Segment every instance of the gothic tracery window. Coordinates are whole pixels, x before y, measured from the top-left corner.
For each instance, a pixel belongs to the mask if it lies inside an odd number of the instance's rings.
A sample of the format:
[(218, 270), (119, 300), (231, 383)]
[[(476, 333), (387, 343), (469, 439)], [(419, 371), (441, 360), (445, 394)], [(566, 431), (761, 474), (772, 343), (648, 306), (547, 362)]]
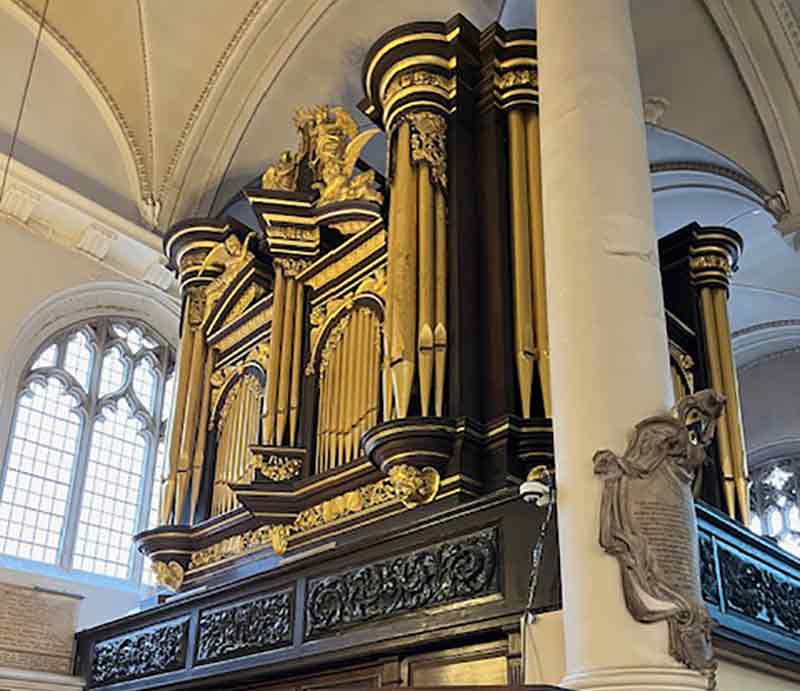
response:
[(783, 548), (800, 558), (800, 457), (777, 459), (760, 465), (751, 471), (751, 530), (774, 540)]
[(143, 560), (133, 549), (132, 535), (157, 524), (160, 474), (163, 463), (167, 411), (170, 407), (175, 353), (165, 340), (143, 324), (123, 319), (105, 318), (74, 325), (43, 344), (24, 372), (19, 386), (5, 458), (0, 474), (0, 555), (57, 566), (68, 571), (79, 571), (138, 582), (142, 578)]

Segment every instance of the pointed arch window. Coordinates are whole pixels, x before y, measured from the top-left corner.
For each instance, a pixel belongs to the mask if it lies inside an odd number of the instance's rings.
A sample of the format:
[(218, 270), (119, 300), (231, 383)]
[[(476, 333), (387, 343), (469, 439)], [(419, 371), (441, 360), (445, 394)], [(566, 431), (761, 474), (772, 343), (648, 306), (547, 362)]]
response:
[(132, 535), (157, 524), (160, 472), (163, 462), (167, 412), (170, 408), (175, 355), (170, 345), (145, 324), (124, 319), (102, 318), (76, 324), (44, 343), (32, 358), (21, 379), (0, 479), (0, 556), (42, 563), (68, 571), (83, 572), (140, 583), (143, 578), (143, 559), (133, 548)]

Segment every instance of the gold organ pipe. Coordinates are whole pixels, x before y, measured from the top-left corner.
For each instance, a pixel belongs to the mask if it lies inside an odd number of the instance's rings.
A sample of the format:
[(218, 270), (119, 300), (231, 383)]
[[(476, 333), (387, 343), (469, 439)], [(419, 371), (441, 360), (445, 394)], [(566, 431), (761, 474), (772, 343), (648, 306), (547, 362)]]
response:
[(382, 336), (379, 323), (372, 313), (368, 313), (369, 339), (367, 344), (368, 350), (371, 354), (370, 363), (370, 377), (367, 390), (367, 414), (360, 433), (363, 434), (377, 423), (378, 408), (380, 395), (379, 388), (381, 345)]
[(241, 482), (244, 471), (244, 450), (247, 444), (246, 430), (247, 426), (247, 408), (248, 398), (247, 377), (242, 377), (239, 395), (239, 401), (240, 417), (237, 432), (237, 451), (235, 459), (235, 468), (232, 479), (232, 482), (236, 483)]
[[(714, 390), (721, 394), (725, 393), (718, 338), (718, 330), (711, 289), (703, 286), (700, 290), (701, 306), (703, 315), (704, 333), (712, 386)], [(717, 421), (716, 435), (723, 478), (723, 489), (728, 513), (731, 518), (736, 519), (736, 487), (727, 414), (723, 414)]]
[[(162, 524), (168, 524), (175, 495), (181, 441), (187, 390), (193, 345), (193, 329), (191, 328), (189, 315), (192, 310), (191, 302), (195, 299), (194, 294), (190, 292), (185, 300), (184, 307), (183, 322), (177, 364), (177, 385), (173, 403), (168, 451), (168, 470), (162, 489), (161, 518)], [(179, 516), (173, 521), (177, 523)]]
[(437, 186), (435, 192), (435, 314), (434, 347), (435, 383), (434, 405), (435, 415), (441, 417), (443, 413), (447, 344), (447, 250), (446, 206), (444, 190)]
[(434, 191), (431, 181), (429, 165), (422, 163), (417, 168), (418, 192), (418, 257), (419, 261), (418, 274), (418, 307), (419, 311), (417, 340), (419, 387), (422, 415), (428, 416), (434, 365), (433, 358), (434, 336), (433, 338), (435, 299), (434, 287), (435, 265), (435, 222)]
[(331, 355), (324, 374), (326, 382), (324, 419), (323, 456), (323, 462), (317, 472), (323, 472), (327, 469), (330, 459), (331, 453), (332, 418), (333, 414), (333, 400), (335, 389), (335, 381), (333, 377), (333, 355)]
[(351, 316), (342, 341), (343, 354), (342, 393), (340, 403), (342, 412), (340, 420), (338, 443), (339, 465), (345, 465), (349, 460), (349, 448), (350, 418), (352, 413), (353, 395), (352, 387), (354, 382), (352, 374), (355, 348), (353, 343), (354, 327), (353, 315)]
[(551, 394), (550, 361), (545, 278), (543, 219), (542, 207), (540, 136), (539, 119), (538, 113), (530, 111), (525, 113), (525, 121), (527, 152), (527, 174), (529, 205), (529, 217), (531, 233), (531, 251), (533, 287), (533, 310), (539, 373), (545, 416), (551, 418)]
[(296, 281), (295, 277), (289, 277), (286, 281), (285, 306), (280, 363), (278, 400), (277, 405), (277, 417), (276, 440), (277, 445), (282, 445), (288, 415), (289, 399), (289, 387), (291, 375), (291, 360), (293, 349), (293, 336), (295, 321), (294, 316)]
[(301, 371), (303, 324), (303, 314), (304, 302), (303, 285), (298, 283), (296, 289), (296, 302), (294, 310), (295, 323), (293, 332), (292, 371), (289, 422), (289, 444), (294, 447), (297, 437), (297, 426), (299, 410)]
[(327, 470), (337, 465), (337, 460), (336, 456), (337, 448), (337, 439), (339, 412), (339, 393), (341, 389), (341, 374), (339, 365), (342, 351), (340, 341), (331, 357), (331, 361), (329, 364), (328, 372), (331, 378), (331, 390), (330, 413), (328, 440), (328, 456), (325, 469)]
[(363, 308), (355, 311), (354, 315), (355, 321), (354, 328), (355, 356), (356, 369), (354, 373), (354, 398), (353, 413), (351, 417), (348, 442), (351, 450), (351, 459), (358, 457), (358, 444), (360, 437), (360, 426), (365, 414), (365, 393), (367, 384), (366, 380), (369, 375), (369, 366), (368, 353), (365, 347), (367, 333), (365, 317), (366, 312)]
[(321, 372), (319, 379), (319, 393), (318, 402), (316, 458), (317, 473), (321, 471), (321, 466), (325, 453), (325, 447), (324, 443), (325, 435), (325, 426), (326, 422), (325, 417), (327, 409), (327, 372)]
[[(387, 421), (395, 418), (395, 412), (391, 363), (393, 324), (393, 312), (392, 305), (394, 290), (390, 287), (385, 301), (384, 312), (384, 342), (382, 368), (382, 398), (383, 420)], [(390, 187), (390, 201), (388, 213), (387, 262), (387, 281), (389, 286), (395, 286), (398, 263), (399, 238), (397, 228), (397, 220), (399, 205), (399, 192), (397, 195), (393, 184), (395, 177), (392, 166), (397, 164), (390, 154), (389, 159), (389, 176), (392, 183)], [(390, 131), (390, 148), (392, 136)]]
[(224, 474), (224, 465), (227, 454), (227, 442), (228, 436), (225, 421), (220, 417), (217, 426), (217, 432), (218, 436), (215, 463), (215, 475), (213, 497), (213, 515), (218, 515), (222, 509), (222, 486)]
[(235, 458), (237, 449), (239, 419), (240, 417), (240, 386), (241, 382), (240, 380), (230, 394), (234, 396), (231, 413), (231, 420), (225, 425), (230, 424), (229, 433), (229, 441), (225, 463), (224, 487), (225, 493), (224, 512), (228, 512), (231, 507), (231, 491), (229, 485), (233, 479)]
[(535, 352), (533, 321), (531, 273), (531, 248), (528, 212), (529, 206), (527, 181), (524, 113), (517, 108), (508, 113), (510, 174), (511, 191), (512, 273), (514, 304), (514, 347), (516, 356), (518, 384), (520, 391), (523, 417), (530, 418)]
[(271, 334), (270, 352), (268, 368), (267, 393), (264, 428), (264, 444), (273, 444), (276, 418), (276, 409), (279, 379), (280, 351), (282, 343), (283, 324), (285, 308), (285, 290), (284, 269), (278, 261), (274, 262), (275, 279), (272, 310), (273, 318)]
[(726, 403), (724, 414), (727, 417), (733, 466), (733, 473), (741, 521), (745, 526), (749, 526), (749, 494), (747, 461), (743, 437), (743, 428), (739, 400), (738, 380), (731, 345), (731, 336), (728, 312), (726, 291), (722, 289), (713, 290), (712, 298), (714, 305), (718, 339), (720, 346), (721, 371)]
[(205, 344), (202, 328), (199, 324), (194, 330), (191, 363), (187, 385), (187, 399), (185, 407), (177, 476), (174, 514), (176, 523), (180, 521), (189, 487), (195, 443), (197, 432), (197, 420), (198, 410), (202, 393), (202, 375), (205, 358)]
[(394, 282), (390, 282), (392, 319), (391, 364), (397, 418), (405, 418), (408, 413), (414, 376), (416, 351), (417, 263), (417, 169), (412, 165), (410, 146), (410, 126), (408, 122), (402, 122), (399, 128), (396, 150), (396, 166), (393, 204), (397, 204), (395, 233), (397, 237), (397, 247), (394, 255), (389, 258), (390, 264), (394, 262), (393, 275)]
[(336, 394), (334, 403), (333, 450), (331, 465), (330, 467), (336, 467), (341, 465), (341, 438), (343, 425), (344, 411), (343, 400), (344, 396), (345, 382), (344, 372), (345, 368), (345, 359), (346, 351), (344, 346), (344, 342), (347, 331), (346, 329), (338, 343), (335, 364), (335, 370), (337, 383), (336, 388)]
[(210, 381), (216, 357), (217, 351), (213, 348), (206, 356), (206, 365), (202, 384), (203, 392), (197, 431), (197, 441), (194, 452), (190, 506), (190, 524), (194, 525), (194, 520), (200, 493), (204, 467), (206, 443), (207, 438), (211, 388)]

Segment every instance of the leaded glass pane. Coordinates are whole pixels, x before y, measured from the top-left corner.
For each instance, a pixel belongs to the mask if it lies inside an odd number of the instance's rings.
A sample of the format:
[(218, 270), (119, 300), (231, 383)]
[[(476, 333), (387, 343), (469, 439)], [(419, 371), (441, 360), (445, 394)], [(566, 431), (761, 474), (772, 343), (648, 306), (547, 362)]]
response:
[(123, 387), (125, 383), (127, 367), (126, 362), (119, 349), (115, 347), (106, 352), (103, 359), (100, 378), (100, 383), (99, 396), (101, 397), (118, 391)]
[(136, 528), (137, 508), (140, 500), (139, 493), (147, 451), (147, 441), (141, 433), (141, 423), (132, 416), (132, 410), (124, 398), (115, 405), (106, 407), (95, 423), (90, 450), (73, 563), (74, 568), (114, 577), (127, 578), (129, 571), (132, 541)]
[(72, 375), (78, 382), (84, 390), (88, 390), (91, 373), (92, 361), (92, 349), (85, 333), (79, 331), (70, 337), (67, 343), (63, 366), (65, 371)]
[(49, 367), (53, 367), (56, 365), (58, 356), (58, 347), (56, 344), (52, 344), (41, 352), (35, 362), (32, 364), (31, 369), (36, 369)]
[(66, 506), (80, 436), (81, 420), (74, 410), (77, 403), (75, 397), (67, 393), (64, 385), (58, 378), (50, 377), (44, 382), (34, 381), (19, 400), (9, 447), (7, 472), (0, 502), (0, 552), (12, 556), (49, 563), (56, 563), (66, 511)]
[(136, 365), (133, 376), (132, 386), (138, 400), (148, 411), (152, 411), (155, 399), (157, 380), (156, 373), (152, 363), (148, 358), (144, 358)]

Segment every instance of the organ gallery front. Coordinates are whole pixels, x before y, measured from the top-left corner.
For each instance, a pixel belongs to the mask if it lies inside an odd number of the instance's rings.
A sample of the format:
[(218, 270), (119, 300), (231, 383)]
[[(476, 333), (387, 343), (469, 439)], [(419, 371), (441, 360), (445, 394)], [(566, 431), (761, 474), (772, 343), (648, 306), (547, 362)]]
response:
[[(507, 686), (524, 682), (520, 620), (526, 608), (542, 614), (562, 607), (559, 534), (545, 506), (521, 500), (520, 483), (558, 475), (553, 443), (553, 346), (549, 337), (545, 247), (543, 203), (539, 75), (536, 32), (491, 26), (481, 32), (458, 15), (447, 22), (418, 22), (390, 30), (371, 47), (363, 64), (361, 113), (373, 123), (360, 128), (352, 111), (338, 105), (296, 104), (296, 145), (265, 166), (262, 178), (241, 191), (252, 212), (250, 224), (231, 216), (187, 219), (172, 226), (164, 240), (165, 255), (180, 284), (182, 311), (175, 398), (162, 486), (160, 526), (136, 536), (137, 547), (149, 557), (162, 589), (157, 603), (125, 618), (78, 634), (78, 669), (91, 688), (302, 687), (308, 683), (426, 686), (477, 682)], [(729, 401), (694, 491), (724, 513), (706, 509), (728, 526), (747, 518), (746, 471), (726, 309), (727, 284), (742, 248), (735, 232), (691, 226), (661, 240), (665, 333), (677, 399), (711, 387)], [(363, 153), (385, 147), (385, 168), (371, 168)], [(531, 552), (541, 533), (535, 590), (531, 592)]]

